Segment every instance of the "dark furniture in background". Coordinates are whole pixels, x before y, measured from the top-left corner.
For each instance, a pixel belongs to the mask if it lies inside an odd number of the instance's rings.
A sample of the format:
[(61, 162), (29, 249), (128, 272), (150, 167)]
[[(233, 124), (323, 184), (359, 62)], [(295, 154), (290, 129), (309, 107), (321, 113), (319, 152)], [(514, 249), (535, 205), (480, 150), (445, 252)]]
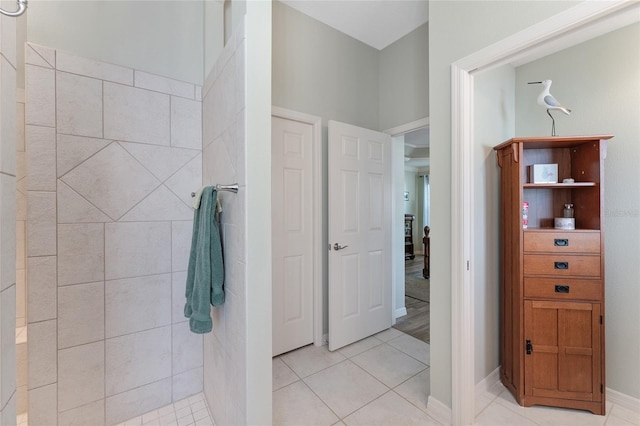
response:
[(430, 230), (429, 226), (424, 226), (424, 235), (423, 239), (424, 249), (424, 260), (423, 277), (428, 280), (430, 276), (430, 239), (429, 234)]
[(413, 236), (413, 222), (416, 216), (412, 214), (404, 214), (404, 226), (405, 248), (405, 261), (407, 258), (413, 260), (415, 257), (414, 251)]

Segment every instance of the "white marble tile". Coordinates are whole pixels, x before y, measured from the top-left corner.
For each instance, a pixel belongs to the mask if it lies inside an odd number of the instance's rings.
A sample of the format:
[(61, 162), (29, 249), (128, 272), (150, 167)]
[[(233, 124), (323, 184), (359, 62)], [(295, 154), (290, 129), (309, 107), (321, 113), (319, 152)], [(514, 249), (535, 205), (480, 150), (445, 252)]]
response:
[(194, 149), (187, 149), (172, 147), (168, 147), (137, 143), (123, 142), (119, 144), (124, 148), (157, 178), (161, 181), (165, 181), (167, 179), (199, 154), (200, 150), (199, 146)]
[(27, 300), (26, 277), (26, 269), (16, 269), (16, 327), (23, 327), (26, 323), (26, 306)]
[(42, 191), (56, 191), (56, 137), (55, 128), (31, 125), (26, 125), (27, 148), (27, 166), (29, 171), (29, 175), (27, 181), (29, 190)]
[(361, 340), (342, 348), (338, 350), (341, 354), (348, 358), (350, 358), (368, 350), (383, 343), (382, 341), (373, 336), (369, 337)]
[(394, 391), (417, 407), (426, 412), (428, 398), (430, 394), (430, 370), (426, 369), (406, 381), (395, 388)]
[(85, 426), (89, 425), (94, 426), (105, 426), (105, 400), (103, 399), (69, 410), (58, 413), (58, 426)]
[(3, 55), (0, 59), (0, 86), (2, 89), (2, 96), (0, 99), (0, 107), (2, 112), (1, 121), (7, 124), (0, 127), (0, 157), (0, 171), (14, 175), (16, 174), (16, 165), (15, 161), (17, 145), (16, 140), (16, 134), (17, 130), (16, 121), (16, 94), (15, 90), (16, 72)]
[(152, 275), (109, 281), (105, 282), (105, 299), (106, 337), (109, 338), (171, 324), (171, 274), (162, 274), (160, 275)]
[(331, 425), (339, 420), (333, 412), (301, 381), (297, 382), (278, 390), (273, 393), (273, 425)]
[(114, 220), (119, 218), (159, 186), (160, 182), (146, 170), (117, 143), (113, 143), (93, 156), (61, 178), (69, 186)]
[(173, 348), (172, 357), (172, 368), (173, 374), (181, 373), (185, 371), (194, 369), (203, 365), (203, 339), (202, 335), (193, 333), (190, 330), (188, 324), (184, 323), (180, 323), (172, 325), (172, 344)]
[(105, 369), (104, 354), (104, 340), (58, 351), (58, 411), (64, 411), (97, 401), (104, 398), (104, 373)]
[(101, 150), (111, 143), (110, 141), (98, 138), (93, 138), (73, 135), (57, 134), (57, 176), (59, 177), (64, 175), (87, 159)]
[(245, 76), (247, 72), (246, 67), (246, 59), (245, 55), (246, 51), (246, 45), (244, 41), (238, 44), (234, 57), (235, 65), (235, 78), (236, 82), (235, 87), (235, 106), (236, 108), (235, 113), (245, 108), (246, 102)]
[(58, 348), (64, 348), (96, 341), (104, 338), (104, 282), (98, 282), (60, 287), (58, 291)]
[(26, 341), (20, 343), (16, 342), (16, 387), (20, 387), (28, 385), (28, 353)]
[(237, 160), (236, 165), (237, 180), (240, 185), (246, 185), (246, 150), (245, 117), (246, 117), (244, 110), (237, 114), (236, 119), (236, 155)]
[(609, 419), (607, 422), (607, 426), (610, 424), (617, 424), (621, 421), (625, 421), (631, 424), (636, 425), (640, 425), (640, 411), (635, 411), (635, 412), (630, 409), (621, 406), (616, 404), (611, 408), (607, 407), (609, 414)]
[(194, 84), (189, 83), (154, 74), (147, 73), (139, 70), (135, 70), (135, 86), (141, 88), (190, 99), (194, 99), (195, 95), (195, 88)]
[(53, 68), (55, 68), (56, 64), (56, 50), (52, 48), (47, 47), (32, 43), (28, 43), (28, 45), (39, 57), (45, 61), (46, 66)]
[[(28, 44), (25, 48), (25, 63), (31, 65), (35, 65), (40, 67), (49, 68), (55, 68), (55, 66), (50, 63), (41, 55), (38, 52), (32, 45)], [(53, 58), (55, 64), (55, 52)]]
[[(17, 48), (16, 37), (16, 21), (15, 17), (3, 16), (0, 25), (1, 34), (0, 39), (0, 50), (3, 56), (9, 60), (14, 67), (17, 67), (16, 48)], [(14, 10), (4, 6), (6, 10)]]
[(383, 344), (351, 358), (352, 361), (371, 374), (386, 385), (392, 388), (425, 369), (426, 365), (412, 358), (389, 345)]
[[(3, 407), (8, 403), (15, 391), (16, 381), (16, 346), (15, 333), (16, 329), (15, 316), (16, 316), (15, 305), (16, 295), (15, 290), (15, 286), (11, 286), (0, 293), (0, 311), (3, 317), (0, 323), (0, 343), (1, 347), (0, 358), (0, 376), (2, 380), (0, 384), (0, 401)], [(15, 406), (13, 408), (15, 414)]]
[(62, 181), (58, 179), (57, 204), (58, 223), (69, 223), (73, 224), (82, 223), (111, 222), (110, 218), (87, 200), (72, 189)]
[[(16, 410), (18, 419), (27, 412), (28, 408), (28, 389), (27, 385), (23, 385), (16, 388)], [(19, 419), (18, 422), (19, 425)]]
[(305, 383), (341, 418), (355, 411), (388, 391), (388, 388), (352, 362), (347, 360), (304, 379)]
[(28, 199), (29, 207), (28, 212), (27, 235), (27, 256), (44, 256), (56, 254), (56, 196), (55, 192), (47, 192), (29, 191)]
[(193, 221), (190, 220), (186, 221), (172, 221), (172, 271), (176, 271), (187, 270), (190, 255), (193, 229)]
[(57, 132), (67, 134), (100, 138), (103, 134), (103, 96), (102, 81), (96, 79), (58, 71), (56, 75), (56, 100)]
[(104, 137), (109, 139), (169, 146), (170, 142), (170, 104), (169, 95), (117, 84), (104, 81)]
[(161, 380), (106, 398), (106, 424), (111, 425), (118, 423), (166, 405), (171, 403), (171, 378)]
[(56, 256), (46, 256), (42, 257), (29, 257), (28, 263), (29, 284), (27, 288), (28, 294), (28, 308), (27, 313), (29, 322), (37, 322), (45, 320), (54, 319), (57, 317), (57, 308), (56, 304), (51, 302), (56, 300), (57, 292), (57, 275), (56, 270), (57, 261)]
[(237, 174), (234, 167), (235, 163), (235, 155), (230, 154), (222, 138), (221, 137), (216, 139), (203, 150), (203, 172), (204, 182), (227, 182), (234, 183), (237, 179)]
[(190, 220), (193, 216), (193, 211), (165, 186), (161, 185), (148, 196), (135, 206), (120, 219), (121, 222), (138, 221), (159, 221), (182, 220)]
[(196, 149), (198, 150), (202, 148), (202, 102), (176, 97), (171, 97), (171, 145), (177, 147)]
[(26, 65), (26, 101), (25, 120), (27, 124), (31, 124), (52, 127), (56, 127), (55, 70), (44, 68), (32, 65)]
[(15, 177), (0, 173), (0, 216), (2, 220), (0, 224), (0, 290), (4, 290), (16, 282), (16, 221), (16, 200)]
[(347, 417), (343, 421), (348, 425), (361, 425), (365, 426), (386, 425), (429, 425), (438, 426), (441, 424), (430, 417), (394, 392), (390, 391)]
[(404, 335), (404, 333), (398, 330), (393, 328), (388, 329), (374, 335), (375, 337), (384, 342), (386, 342), (397, 337)]
[(55, 383), (57, 379), (57, 367), (56, 320), (42, 321), (44, 322), (33, 323), (28, 325), (29, 343), (28, 355), (29, 363), (29, 388), (30, 390), (50, 384)]
[(171, 373), (171, 326), (154, 329), (108, 339), (106, 349), (106, 394), (110, 396), (169, 377)]
[[(181, 169), (168, 179), (165, 183), (170, 190), (175, 194), (188, 206), (192, 206), (192, 201), (191, 192), (195, 191), (202, 186), (202, 155), (200, 153), (195, 157)], [(220, 182), (204, 182), (208, 184), (222, 183)]]
[(65, 51), (57, 50), (57, 70), (66, 72), (127, 85), (133, 85), (133, 70), (129, 68), (94, 60), (79, 56), (77, 56)]
[[(203, 386), (203, 367), (198, 367), (174, 375), (172, 379), (173, 387), (173, 400), (177, 400), (183, 398), (202, 392)], [(195, 412), (194, 417), (195, 419)]]
[(186, 298), (185, 294), (186, 288), (187, 271), (172, 272), (172, 322), (174, 323), (187, 321), (188, 320), (184, 315), (184, 307), (186, 302)]
[(300, 380), (298, 376), (278, 357), (272, 359), (272, 390), (274, 391), (289, 385), (294, 382)]
[(524, 426), (534, 426), (536, 423), (514, 412), (500, 404), (492, 404), (479, 414), (475, 419), (475, 425), (482, 426), (511, 426), (515, 425)]
[(105, 257), (104, 250), (104, 225), (100, 223), (84, 223), (80, 224), (58, 224), (58, 286), (99, 281), (104, 280), (104, 261)]
[(286, 354), (280, 357), (299, 377), (303, 378), (322, 370), (333, 365), (337, 364), (346, 359), (343, 355), (338, 352), (330, 352), (326, 345), (322, 346), (309, 345), (294, 351)]
[(387, 343), (392, 346), (426, 365), (430, 365), (430, 345), (414, 337), (407, 334), (390, 340)]
[(105, 249), (106, 279), (110, 280), (122, 278), (171, 272), (171, 222), (130, 222), (128, 223), (111, 223), (105, 225)]
[(50, 425), (55, 424), (57, 417), (57, 386), (55, 383), (50, 385), (28, 390), (29, 392), (28, 424), (32, 425)]
[(202, 100), (202, 86), (196, 85), (195, 88), (195, 100), (200, 101)]

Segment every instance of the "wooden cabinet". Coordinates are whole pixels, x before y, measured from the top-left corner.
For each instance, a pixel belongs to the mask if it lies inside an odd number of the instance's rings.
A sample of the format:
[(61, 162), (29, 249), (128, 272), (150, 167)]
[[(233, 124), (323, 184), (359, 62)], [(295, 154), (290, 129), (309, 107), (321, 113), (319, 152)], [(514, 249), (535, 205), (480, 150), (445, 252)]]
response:
[[(587, 410), (597, 414), (605, 415), (604, 292), (604, 265), (603, 193), (604, 161), (609, 134), (595, 136), (514, 138), (495, 147), (501, 172), (501, 259), (501, 380), (522, 406), (545, 405)], [(529, 169), (533, 164), (558, 164), (558, 183), (531, 183)], [(564, 204), (574, 204), (575, 230), (554, 229), (554, 218), (563, 217)], [(575, 180), (570, 183), (562, 183), (569, 178)], [(522, 209), (526, 202), (529, 209)]]
[(413, 223), (416, 215), (410, 214), (404, 214), (404, 225), (405, 247), (405, 260), (408, 258), (412, 260), (415, 258), (413, 238)]

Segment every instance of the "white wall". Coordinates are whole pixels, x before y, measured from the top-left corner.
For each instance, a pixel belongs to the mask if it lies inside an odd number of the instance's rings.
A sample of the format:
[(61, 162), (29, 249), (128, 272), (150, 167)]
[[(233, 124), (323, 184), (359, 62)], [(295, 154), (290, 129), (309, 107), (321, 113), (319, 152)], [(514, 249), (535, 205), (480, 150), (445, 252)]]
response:
[(329, 120), (336, 120), (375, 130), (379, 129), (378, 114), (378, 51), (276, 0), (273, 4), (273, 62), (272, 89), (274, 105), (322, 117), (325, 124)]
[(473, 253), (474, 292), (475, 300), (474, 308), (475, 322), (478, 326), (475, 331), (475, 382), (478, 383), (499, 366), (499, 311), (499, 273), (500, 269), (499, 250), (500, 215), (499, 200), (499, 170), (494, 146), (514, 136), (515, 120), (515, 70), (509, 65), (479, 73), (475, 77), (475, 110), (474, 133), (475, 143), (473, 155), (474, 199), (473, 223), (475, 238)]
[(571, 116), (555, 113), (557, 133), (561, 135), (586, 134), (613, 134), (614, 138), (609, 141), (605, 163), (604, 190), (605, 204), (604, 217), (605, 235), (606, 365), (607, 387), (636, 398), (640, 398), (640, 364), (637, 357), (640, 350), (640, 267), (637, 261), (640, 257), (640, 178), (638, 167), (640, 161), (640, 29), (640, 24), (635, 24), (516, 68), (516, 129), (519, 136), (550, 135), (551, 122), (544, 109), (535, 104), (541, 85), (527, 85), (527, 81), (553, 80), (551, 91), (555, 97), (573, 109)]
[[(431, 203), (433, 207), (431, 213), (432, 230), (431, 245), (438, 248), (432, 251), (432, 267), (431, 274), (433, 282), (451, 282), (451, 254), (451, 196), (451, 88), (450, 67), (453, 62), (572, 6), (576, 2), (532, 1), (497, 1), (493, 2), (465, 1), (448, 2), (438, 1), (429, 3), (429, 97), (430, 111)], [(448, 406), (451, 402), (451, 291), (449, 286), (433, 286), (431, 292), (431, 324), (439, 324), (431, 330), (431, 396)], [(484, 324), (475, 324), (481, 330)]]
[(204, 391), (216, 424), (267, 424), (271, 422), (271, 342), (271, 227), (264, 224), (271, 223), (271, 203), (270, 138), (264, 135), (271, 135), (271, 78), (271, 4), (267, 2), (248, 2), (246, 6), (246, 15), (237, 26), (207, 78), (203, 91), (203, 184), (226, 184), (237, 182), (240, 188), (237, 194), (220, 192), (222, 207), (222, 232), (225, 255), (225, 304), (212, 309), (214, 331), (205, 337), (204, 355), (205, 359)]
[(428, 60), (429, 52), (428, 24), (424, 24), (379, 52), (379, 126), (380, 130), (388, 129), (421, 119), (429, 116), (429, 65)]
[(89, 58), (120, 65), (196, 84), (203, 84), (203, 15), (204, 1), (98, 1), (30, 0), (27, 14), (28, 24), (27, 41), (68, 51)]

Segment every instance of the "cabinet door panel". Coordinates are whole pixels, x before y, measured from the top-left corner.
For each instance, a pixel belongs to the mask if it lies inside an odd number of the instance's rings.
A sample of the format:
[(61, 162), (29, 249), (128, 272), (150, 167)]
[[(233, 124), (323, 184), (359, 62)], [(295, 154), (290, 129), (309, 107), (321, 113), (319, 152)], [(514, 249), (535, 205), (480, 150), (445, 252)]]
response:
[(580, 399), (590, 401), (599, 401), (601, 397), (599, 390), (600, 378), (600, 304), (567, 302), (525, 301), (525, 339), (531, 342), (531, 353), (525, 355), (525, 394), (533, 396)]

